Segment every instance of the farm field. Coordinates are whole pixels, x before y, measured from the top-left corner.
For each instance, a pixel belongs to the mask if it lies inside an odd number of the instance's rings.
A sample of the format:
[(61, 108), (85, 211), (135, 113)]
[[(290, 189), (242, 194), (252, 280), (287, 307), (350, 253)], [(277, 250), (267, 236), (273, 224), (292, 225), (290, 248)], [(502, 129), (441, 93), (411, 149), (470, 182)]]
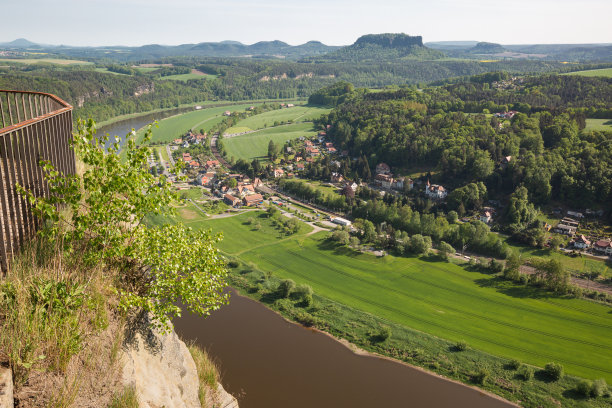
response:
[(32, 59), (20, 59), (0, 58), (0, 62), (7, 62), (27, 64), (34, 64), (45, 63), (61, 65), (90, 65), (94, 63), (79, 60), (61, 59), (50, 58)]
[(266, 160), (268, 145), (271, 139), (277, 144), (282, 146), (286, 141), (295, 139), (301, 137), (310, 137), (317, 134), (311, 122), (293, 124), (280, 126), (262, 130), (252, 133), (234, 137), (223, 139), (222, 142), (228, 157), (233, 157), (237, 160), (242, 159), (250, 162), (256, 158), (260, 160)]
[(571, 75), (588, 76), (590, 77), (595, 76), (612, 77), (612, 68), (606, 68), (602, 69), (598, 69), (581, 71), (577, 71), (563, 74), (564, 75)]
[(346, 248), (339, 248), (325, 240), (325, 232), (306, 237), (303, 231), (294, 236), (282, 237), (262, 218), (262, 227), (258, 232), (244, 222), (249, 217), (262, 217), (251, 213), (228, 218), (209, 220), (185, 220), (188, 225), (195, 228), (211, 228), (215, 232), (224, 232), (224, 239), (219, 245), (223, 251), (280, 277), (311, 285), (317, 294), (397, 323), (453, 341), (465, 340), (471, 347), (503, 357), (513, 358), (542, 367), (551, 360), (563, 364), (567, 373), (592, 379), (602, 378), (612, 382), (612, 323), (609, 319), (611, 307), (583, 300), (558, 297), (535, 288), (521, 286), (484, 273), (470, 270), (461, 265), (418, 258), (377, 257), (358, 253)]
[(185, 81), (193, 79), (215, 79), (216, 77), (217, 76), (198, 73), (190, 72), (192, 73), (186, 74), (172, 75), (159, 78), (165, 80)]
[(270, 111), (244, 119), (235, 126), (226, 130), (227, 134), (241, 133), (241, 132), (260, 129), (273, 126), (275, 122), (280, 123), (284, 121), (310, 121), (319, 118), (321, 115), (329, 113), (331, 109), (310, 105), (299, 105), (294, 107)]
[(585, 130), (604, 130), (612, 131), (612, 120), (610, 119), (586, 119), (586, 126)]
[[(238, 104), (229, 106), (209, 108), (190, 112), (167, 118), (159, 122), (158, 127), (153, 129), (153, 133), (152, 142), (162, 142), (167, 143), (182, 135), (190, 129), (198, 130), (202, 127), (206, 131), (216, 124), (223, 120), (222, 114), (227, 110), (244, 110), (253, 104)], [(144, 132), (140, 131), (137, 136), (141, 137)]]

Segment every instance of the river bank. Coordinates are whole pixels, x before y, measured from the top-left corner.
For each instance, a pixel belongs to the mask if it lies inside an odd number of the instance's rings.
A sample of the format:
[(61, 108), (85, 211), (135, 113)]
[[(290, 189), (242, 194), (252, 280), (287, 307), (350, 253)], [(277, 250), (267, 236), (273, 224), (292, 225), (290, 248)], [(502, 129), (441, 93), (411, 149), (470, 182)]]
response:
[[(231, 284), (243, 295), (262, 304), (285, 318), (310, 328), (297, 327), (310, 333), (322, 331), (332, 336), (343, 349), (357, 348), (374, 355), (377, 360), (389, 359), (392, 364), (405, 363), (412, 367), (419, 367), (421, 376), (444, 378), (444, 384), (449, 383), (468, 389), (476, 389), (483, 394), (490, 393), (507, 400), (504, 404), (512, 403), (527, 407), (556, 407), (560, 405), (570, 407), (586, 406), (599, 407), (609, 406), (610, 397), (603, 397), (586, 399), (574, 392), (580, 378), (566, 376), (558, 381), (550, 381), (539, 367), (530, 367), (535, 376), (524, 380), (510, 360), (488, 354), (470, 347), (461, 350), (456, 344), (335, 302), (314, 294), (314, 305), (307, 306), (297, 297), (283, 298), (278, 295), (277, 289), (280, 279), (258, 270), (252, 265), (242, 264), (231, 272)], [(218, 357), (224, 372), (234, 377), (234, 370), (240, 371), (246, 369), (241, 362), (232, 362), (236, 349), (219, 357), (214, 349), (220, 343), (234, 344), (237, 348), (246, 347), (250, 344), (252, 333), (245, 334), (234, 331), (236, 338), (244, 341), (221, 339), (203, 344), (214, 356)], [(301, 366), (304, 361), (278, 369), (288, 374), (309, 372)], [(325, 354), (327, 359), (320, 359), (315, 355), (309, 357), (321, 362), (320, 373), (332, 368), (327, 367), (330, 352)], [(253, 329), (268, 332), (267, 341), (279, 347), (274, 331), (265, 328)], [(382, 341), (378, 336), (382, 327), (389, 327), (390, 337)], [(427, 388), (433, 394), (444, 392), (444, 385)], [(240, 374), (241, 385), (249, 381), (248, 375)], [(350, 368), (338, 374), (351, 377)], [(298, 378), (297, 383), (309, 384), (310, 377), (306, 380)], [(301, 345), (292, 351), (299, 352), (306, 346)], [(241, 317), (233, 314), (232, 323)], [(236, 389), (229, 388), (231, 393), (236, 394)], [(406, 383), (401, 383), (398, 387), (407, 387)], [(227, 383), (231, 387), (232, 380), (228, 378)], [(228, 328), (221, 323), (224, 331)], [(259, 353), (257, 348), (251, 352)], [(216, 314), (223, 314), (223, 309)], [(253, 323), (246, 321), (247, 326)]]
[(363, 408), (375, 406), (396, 407), (414, 406), (425, 407), (509, 407), (517, 406), (481, 390), (428, 373), (421, 369), (367, 352), (357, 352), (329, 334), (294, 323), (257, 302), (233, 291), (230, 303), (204, 320), (188, 314), (175, 322), (176, 331), (184, 338), (195, 341), (216, 360), (226, 389), (237, 397), (242, 408), (270, 408), (290, 406), (294, 408), (321, 407), (345, 407)]

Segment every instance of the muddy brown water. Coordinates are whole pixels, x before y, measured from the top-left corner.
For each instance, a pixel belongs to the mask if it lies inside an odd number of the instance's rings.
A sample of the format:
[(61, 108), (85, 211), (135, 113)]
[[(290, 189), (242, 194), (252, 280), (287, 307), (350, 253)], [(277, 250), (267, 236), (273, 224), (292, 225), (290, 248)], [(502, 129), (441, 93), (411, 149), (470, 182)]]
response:
[(238, 295), (233, 290), (230, 303), (206, 319), (186, 313), (174, 322), (177, 333), (185, 340), (193, 340), (208, 351), (220, 369), (223, 384), (227, 391), (237, 397), (241, 408), (261, 408), (386, 407), (451, 407), (490, 408), (515, 406), (470, 387), (448, 381), (404, 364), (372, 356), (358, 355), (329, 336), (291, 323), (256, 301)]

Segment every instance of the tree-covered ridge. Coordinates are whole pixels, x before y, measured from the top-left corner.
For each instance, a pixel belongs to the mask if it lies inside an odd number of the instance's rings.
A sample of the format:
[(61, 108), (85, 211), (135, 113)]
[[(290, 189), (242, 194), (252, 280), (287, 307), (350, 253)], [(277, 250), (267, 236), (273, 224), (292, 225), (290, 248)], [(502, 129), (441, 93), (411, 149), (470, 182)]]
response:
[[(590, 206), (606, 207), (612, 200), (612, 136), (610, 132), (587, 132), (581, 129), (584, 125), (584, 118), (572, 111), (546, 110), (516, 113), (510, 121), (482, 114), (475, 115), (461, 112), (467, 103), (455, 96), (450, 98), (448, 89), (437, 88), (423, 92), (407, 89), (395, 92), (365, 94), (337, 107), (328, 116), (321, 119), (321, 124), (331, 125), (328, 134), (340, 150), (345, 149), (354, 157), (366, 156), (371, 165), (384, 162), (396, 168), (413, 169), (426, 168), (436, 172), (436, 180), (453, 189), (470, 182), (484, 182), (491, 196), (507, 196), (523, 184), (527, 188), (530, 201), (540, 205), (556, 200), (581, 207)], [(539, 86), (542, 100), (558, 98), (560, 103), (570, 103), (561, 96), (572, 92), (556, 87), (554, 82), (549, 87)], [(591, 81), (585, 81), (580, 91), (592, 96), (586, 103), (603, 103), (603, 107), (610, 107), (596, 98), (611, 91), (612, 85), (608, 84), (606, 89), (595, 90)], [(472, 88), (477, 85), (469, 83), (452, 87), (456, 95), (460, 95), (459, 87)], [(575, 85), (574, 79), (565, 83)]]

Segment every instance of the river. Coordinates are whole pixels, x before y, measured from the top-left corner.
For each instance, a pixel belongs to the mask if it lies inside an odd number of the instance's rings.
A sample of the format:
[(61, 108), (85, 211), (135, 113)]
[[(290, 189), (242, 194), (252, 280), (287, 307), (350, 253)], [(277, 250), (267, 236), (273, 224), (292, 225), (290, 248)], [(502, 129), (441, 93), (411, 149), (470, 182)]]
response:
[(252, 408), (369, 407), (451, 407), (490, 408), (515, 406), (475, 389), (439, 377), (410, 366), (382, 358), (357, 354), (328, 335), (290, 323), (258, 302), (238, 295), (233, 291), (230, 303), (205, 319), (187, 313), (175, 322), (175, 330), (186, 341), (193, 340), (207, 350), (219, 367), (224, 387), (238, 399), (241, 408)]

